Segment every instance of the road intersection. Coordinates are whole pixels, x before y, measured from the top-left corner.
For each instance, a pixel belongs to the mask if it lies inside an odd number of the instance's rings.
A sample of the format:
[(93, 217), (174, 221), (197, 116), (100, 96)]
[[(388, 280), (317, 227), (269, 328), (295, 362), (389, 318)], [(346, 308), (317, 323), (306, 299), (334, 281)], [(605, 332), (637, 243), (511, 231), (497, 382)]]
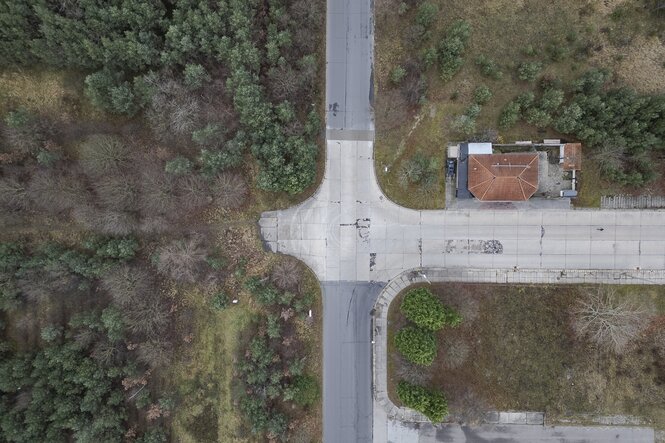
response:
[[(372, 442), (371, 326), (373, 305), (382, 287), (405, 271), (423, 269), (470, 269), (499, 281), (557, 282), (576, 281), (626, 283), (665, 283), (665, 212), (655, 211), (585, 210), (488, 210), (420, 211), (399, 207), (382, 193), (375, 176), (373, 149), (374, 127), (372, 106), (373, 44), (372, 0), (328, 0), (327, 47), (327, 130), (325, 175), (318, 192), (301, 204), (285, 210), (263, 213), (260, 222), (261, 232), (268, 249), (297, 257), (311, 267), (322, 283), (324, 300), (324, 425), (324, 441), (328, 443)], [(570, 274), (578, 280), (566, 280)]]

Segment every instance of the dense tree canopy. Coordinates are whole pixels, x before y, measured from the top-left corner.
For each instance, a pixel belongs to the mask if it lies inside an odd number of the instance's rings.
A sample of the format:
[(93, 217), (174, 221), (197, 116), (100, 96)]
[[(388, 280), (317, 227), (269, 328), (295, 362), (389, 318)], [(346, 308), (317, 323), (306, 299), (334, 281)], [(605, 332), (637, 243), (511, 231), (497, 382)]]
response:
[[(87, 95), (95, 105), (109, 112), (131, 116), (150, 106), (169, 76), (174, 76), (190, 90), (198, 90), (213, 79), (225, 81), (241, 127), (248, 136), (244, 140), (262, 167), (257, 182), (262, 189), (297, 194), (311, 185), (315, 179), (319, 122), (315, 108), (317, 81), (316, 40), (321, 21), (319, 4), (303, 0), (289, 2), (282, 0), (259, 1), (227, 0), (196, 2), (189, 0), (131, 0), (62, 2), (11, 0), (0, 5), (0, 58), (13, 65), (42, 64), (62, 68), (80, 70), (86, 73), (85, 86)], [(190, 135), (217, 121), (192, 121), (192, 115), (201, 110), (201, 105), (189, 93), (188, 104), (177, 103), (178, 121), (171, 119), (169, 126), (180, 126), (184, 117), (192, 123), (181, 128)]]

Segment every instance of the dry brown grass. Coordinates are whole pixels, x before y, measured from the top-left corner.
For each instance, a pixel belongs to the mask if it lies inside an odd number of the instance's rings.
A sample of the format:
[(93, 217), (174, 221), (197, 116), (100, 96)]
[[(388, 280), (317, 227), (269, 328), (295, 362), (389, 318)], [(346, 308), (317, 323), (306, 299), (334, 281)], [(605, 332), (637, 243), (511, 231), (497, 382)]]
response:
[(13, 108), (22, 107), (34, 112), (47, 114), (56, 119), (71, 122), (82, 116), (91, 119), (98, 119), (104, 116), (103, 112), (94, 109), (83, 94), (83, 75), (65, 71), (46, 69), (20, 69), (22, 70), (0, 72), (0, 113), (4, 113)]

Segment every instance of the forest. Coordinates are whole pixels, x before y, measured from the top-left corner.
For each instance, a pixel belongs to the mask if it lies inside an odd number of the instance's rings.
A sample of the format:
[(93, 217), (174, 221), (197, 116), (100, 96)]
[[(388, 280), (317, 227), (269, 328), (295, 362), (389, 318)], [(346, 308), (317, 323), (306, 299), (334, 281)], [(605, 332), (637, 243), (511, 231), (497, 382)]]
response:
[[(266, 254), (260, 247), (254, 220), (260, 211), (302, 199), (316, 186), (321, 138), (321, 75), (323, 2), (276, 0), (161, 1), (155, 0), (74, 1), (12, 0), (0, 3), (0, 418), (0, 441), (25, 442), (49, 441), (114, 442), (293, 440), (295, 419), (316, 439), (320, 406), (315, 327), (306, 327), (308, 310), (318, 307), (319, 293), (300, 264)], [(218, 346), (230, 354), (208, 349), (208, 338), (221, 330), (227, 334)], [(196, 368), (189, 367), (193, 356), (203, 354)]]

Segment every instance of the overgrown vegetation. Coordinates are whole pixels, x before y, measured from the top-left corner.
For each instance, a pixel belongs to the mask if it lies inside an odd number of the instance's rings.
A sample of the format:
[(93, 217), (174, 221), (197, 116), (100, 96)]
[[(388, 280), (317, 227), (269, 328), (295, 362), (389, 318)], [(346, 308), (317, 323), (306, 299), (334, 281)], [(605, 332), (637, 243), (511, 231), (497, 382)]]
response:
[[(389, 198), (409, 207), (431, 209), (443, 207), (445, 200), (441, 186), (426, 194), (414, 182), (405, 190), (402, 171), (416, 157), (444, 159), (446, 144), (457, 141), (504, 142), (558, 138), (583, 142), (584, 156), (579, 205), (598, 205), (600, 194), (663, 193), (665, 181), (658, 175), (662, 159), (662, 96), (665, 91), (665, 67), (661, 60), (665, 55), (665, 28), (661, 12), (649, 1), (604, 3), (593, 1), (547, 5), (535, 0), (517, 3), (504, 0), (456, 2), (447, 0), (413, 1), (383, 0), (377, 3), (376, 79), (377, 83), (377, 139), (375, 156), (378, 179)], [(614, 75), (594, 92), (579, 92), (576, 82), (588, 72), (596, 73), (610, 71)], [(406, 72), (399, 82), (390, 81), (390, 73), (398, 65)], [(422, 25), (421, 9), (428, 11), (426, 28)], [(639, 127), (645, 137), (634, 136), (633, 130)], [(443, 180), (443, 168), (439, 167), (439, 180)], [(542, 32), (542, 23), (547, 23), (547, 32)]]
[[(313, 184), (316, 174), (318, 111), (312, 104), (317, 102), (318, 48), (320, 37), (322, 10), (317, 2), (272, 0), (265, 5), (237, 0), (196, 4), (186, 1), (147, 3), (138, 0), (119, 4), (112, 3), (102, 5), (92, 2), (54, 4), (39, 2), (29, 5), (21, 1), (7, 2), (0, 11), (2, 59), (16, 66), (43, 65), (86, 72), (85, 85), (86, 95), (94, 105), (110, 113), (132, 116), (145, 110), (149, 121), (158, 138), (202, 141), (207, 163), (214, 160), (215, 169), (237, 166), (243, 149), (249, 149), (261, 166), (256, 182), (261, 189), (298, 194)], [(30, 121), (15, 115), (6, 121), (10, 131), (30, 132)]]
[[(465, 321), (456, 328), (445, 328), (438, 333), (440, 345), (437, 356), (430, 366), (413, 365), (394, 352), (389, 355), (388, 387), (392, 400), (398, 404), (407, 405), (400, 390), (403, 382), (446, 393), (450, 413), (449, 420), (470, 423), (479, 422), (489, 410), (522, 410), (545, 411), (551, 423), (559, 421), (587, 423), (594, 421), (594, 416), (629, 415), (638, 417), (657, 429), (665, 429), (665, 412), (662, 401), (665, 390), (665, 374), (662, 362), (665, 350), (665, 324), (665, 292), (660, 286), (515, 286), (450, 283), (434, 285), (433, 292), (438, 301), (458, 309)], [(395, 337), (408, 321), (399, 306), (409, 290), (394, 300), (389, 313), (389, 337)]]
[[(284, 428), (284, 439), (303, 432), (315, 440), (320, 434), (319, 360), (315, 346), (320, 339), (319, 325), (302, 320), (303, 309), (318, 311), (318, 289), (299, 264), (268, 257), (258, 244), (254, 222), (257, 213), (274, 206), (291, 204), (315, 184), (319, 141), (320, 79), (323, 3), (307, 1), (136, 2), (6, 2), (0, 5), (0, 57), (6, 62), (0, 75), (0, 266), (9, 266), (0, 276), (3, 377), (1, 400), (0, 440), (21, 441), (248, 441), (250, 425), (233, 399), (240, 398), (236, 361), (242, 360), (248, 334), (271, 334), (266, 340), (279, 356), (286, 345), (271, 345), (278, 335), (292, 337), (302, 362), (302, 375), (285, 374), (279, 385), (288, 397), (275, 409), (276, 400), (271, 399), (268, 414), (289, 419), (298, 430)], [(273, 273), (280, 292), (289, 292), (280, 299), (288, 319), (253, 301), (242, 284), (248, 275), (266, 277)], [(252, 401), (266, 398), (260, 389), (243, 395)], [(61, 381), (45, 378), (48, 372), (64, 373)]]

